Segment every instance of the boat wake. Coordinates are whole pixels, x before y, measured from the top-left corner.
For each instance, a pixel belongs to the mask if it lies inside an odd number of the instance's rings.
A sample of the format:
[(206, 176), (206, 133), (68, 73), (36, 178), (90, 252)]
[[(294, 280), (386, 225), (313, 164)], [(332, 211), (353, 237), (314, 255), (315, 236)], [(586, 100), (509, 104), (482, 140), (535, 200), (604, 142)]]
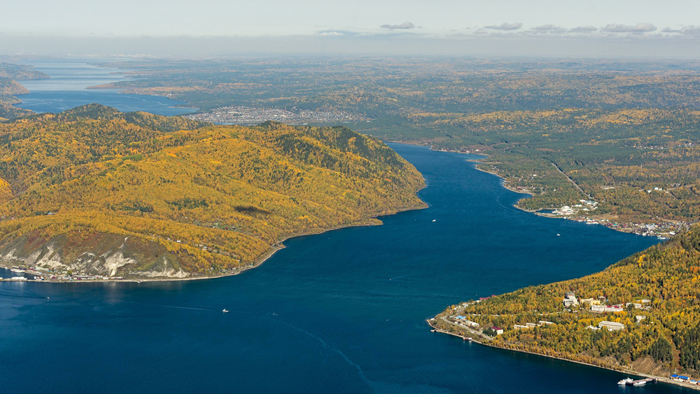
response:
[(333, 346), (329, 345), (326, 341), (319, 337), (313, 334), (308, 331), (283, 321), (275, 319), (278, 322), (317, 340), (322, 344), (323, 348), (336, 353), (342, 357), (347, 363), (356, 369), (361, 379), (371, 387), (374, 387), (373, 382), (366, 378), (364, 372), (360, 366), (352, 361), (350, 358), (341, 351)]

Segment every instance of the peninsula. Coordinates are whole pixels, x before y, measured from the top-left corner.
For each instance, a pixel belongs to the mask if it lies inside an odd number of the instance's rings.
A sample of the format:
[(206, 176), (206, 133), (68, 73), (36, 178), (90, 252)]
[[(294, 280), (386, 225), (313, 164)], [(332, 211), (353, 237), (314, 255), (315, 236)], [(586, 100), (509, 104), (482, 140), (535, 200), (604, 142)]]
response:
[(700, 226), (696, 225), (663, 244), (657, 245), (624, 259), (601, 272), (578, 279), (524, 288), (511, 293), (474, 300), (451, 306), (428, 322), (435, 330), (460, 336), (491, 346), (542, 355), (617, 370), (646, 375), (696, 388), (700, 377), (700, 293), (697, 286), (700, 275)]
[(11, 269), (28, 272), (46, 280), (177, 279), (202, 278), (234, 274), (255, 266), (277, 249), (285, 238), (348, 226), (378, 224), (376, 217), (426, 206), (415, 194), (425, 185), (421, 173), (382, 142), (342, 127), (295, 127), (269, 122), (254, 127), (218, 126), (178, 117), (163, 117), (141, 112), (123, 113), (96, 103), (57, 114), (36, 115), (0, 124), (0, 264)]

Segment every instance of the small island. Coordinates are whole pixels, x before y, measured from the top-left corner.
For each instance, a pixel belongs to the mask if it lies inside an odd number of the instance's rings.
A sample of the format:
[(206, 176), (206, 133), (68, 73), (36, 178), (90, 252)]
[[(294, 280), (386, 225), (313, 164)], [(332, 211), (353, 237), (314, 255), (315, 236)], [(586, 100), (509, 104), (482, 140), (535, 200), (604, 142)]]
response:
[(485, 297), (451, 306), (428, 322), (436, 331), (454, 335), (489, 346), (541, 355), (620, 371), (694, 388), (700, 388), (700, 289), (700, 225), (695, 225), (685, 232), (662, 244), (654, 246), (627, 258), (598, 273), (578, 279), (529, 287), (505, 294)]

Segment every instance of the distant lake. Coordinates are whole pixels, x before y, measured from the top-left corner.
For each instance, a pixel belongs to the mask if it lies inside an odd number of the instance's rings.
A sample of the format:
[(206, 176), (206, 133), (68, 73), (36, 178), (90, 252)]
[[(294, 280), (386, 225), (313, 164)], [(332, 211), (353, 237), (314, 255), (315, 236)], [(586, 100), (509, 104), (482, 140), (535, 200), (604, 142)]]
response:
[[(51, 79), (40, 80), (18, 81), (29, 90), (30, 94), (16, 96), (23, 101), (17, 107), (28, 109), (38, 113), (49, 112), (59, 112), (82, 105), (93, 103), (98, 103), (115, 108), (123, 112), (142, 111), (169, 116), (195, 112), (196, 108), (184, 108), (185, 102), (170, 99), (165, 97), (133, 94), (121, 94), (118, 89), (86, 89), (89, 87), (119, 81), (126, 79), (123, 70), (95, 66), (80, 60), (49, 60), (24, 62), (49, 75)], [(98, 63), (104, 59), (94, 59), (93, 63)]]
[[(76, 284), (0, 283), (0, 370), (3, 393), (186, 393), (617, 393), (624, 392), (675, 393), (683, 389), (659, 384), (639, 389), (619, 389), (615, 383), (626, 376), (615, 372), (466, 343), (457, 338), (431, 333), (425, 320), (460, 301), (514, 290), (521, 287), (582, 276), (602, 269), (635, 252), (659, 242), (655, 239), (616, 232), (604, 227), (536, 216), (512, 207), (522, 195), (505, 190), (497, 177), (474, 169), (471, 156), (431, 151), (422, 147), (392, 144), (392, 148), (418, 168), (429, 183), (419, 194), (431, 207), (382, 218), (383, 226), (350, 228), (288, 240), (285, 248), (260, 267), (237, 276), (210, 280), (158, 283), (106, 283)], [(98, 101), (102, 96), (90, 92), (88, 102)], [(46, 102), (47, 112), (60, 110)]]

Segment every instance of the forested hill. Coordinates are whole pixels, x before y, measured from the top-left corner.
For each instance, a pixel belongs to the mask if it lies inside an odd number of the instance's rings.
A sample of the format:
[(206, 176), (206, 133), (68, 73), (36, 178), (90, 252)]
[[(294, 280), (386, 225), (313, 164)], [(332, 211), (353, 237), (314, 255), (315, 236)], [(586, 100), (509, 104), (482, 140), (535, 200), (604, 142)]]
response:
[[(468, 320), (477, 323), (489, 333), (494, 334), (487, 328), (495, 326), (503, 329), (504, 333), (489, 342), (496, 346), (522, 350), (615, 368), (629, 367), (636, 371), (666, 376), (678, 371), (697, 378), (700, 374), (700, 225), (696, 225), (663, 244), (657, 245), (627, 258), (601, 272), (583, 278), (550, 284), (528, 287), (514, 292), (448, 308), (435, 320), (442, 329), (472, 335), (456, 316), (463, 316)], [(621, 323), (618, 331), (607, 330), (605, 322)], [(566, 293), (573, 293), (577, 303), (564, 304)]]
[(165, 117), (144, 113), (124, 113), (94, 103), (58, 114), (41, 114), (0, 124), (0, 261), (6, 265), (21, 265), (51, 272), (52, 277), (71, 274), (134, 277), (197, 277), (234, 273), (255, 263), (280, 241), (292, 235), (312, 233), (343, 226), (376, 223), (375, 216), (424, 206), (415, 194), (425, 183), (415, 168), (380, 141), (341, 127), (315, 128), (268, 123), (255, 127), (217, 126), (176, 117)]

